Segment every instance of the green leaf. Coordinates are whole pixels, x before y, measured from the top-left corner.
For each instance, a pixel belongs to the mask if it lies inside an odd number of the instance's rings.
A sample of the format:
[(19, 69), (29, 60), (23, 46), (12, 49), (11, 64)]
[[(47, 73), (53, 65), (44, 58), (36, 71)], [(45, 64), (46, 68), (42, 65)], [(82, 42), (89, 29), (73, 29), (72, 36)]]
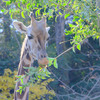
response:
[(70, 33), (70, 35), (74, 33), (73, 32), (69, 30), (68, 32), (66, 29), (65, 35), (69, 35)]
[(24, 13), (24, 11), (22, 11), (21, 14), (22, 17), (25, 18)]
[(6, 1), (6, 6), (9, 5), (10, 5), (11, 1)]
[(20, 89), (22, 89), (22, 86), (19, 86)]
[(25, 67), (23, 66), (24, 69), (30, 69), (30, 67)]
[(20, 8), (20, 3), (18, 3), (18, 7)]
[(10, 14), (11, 19), (12, 19), (13, 13)]
[(17, 90), (15, 91), (18, 92), (21, 90), (19, 89)]
[(74, 16), (75, 20), (76, 19), (80, 18), (78, 16)]
[(57, 22), (57, 18), (58, 16), (55, 17), (55, 22)]
[(71, 24), (69, 24), (69, 27), (75, 27), (75, 25)]
[(30, 6), (30, 3), (29, 2), (26, 6), (28, 10)]
[(39, 76), (38, 74), (38, 78), (41, 78), (40, 74)]
[(21, 82), (23, 85), (24, 81), (23, 83), (23, 78), (21, 78)]
[(42, 77), (42, 79), (47, 79), (44, 77)]
[(18, 78), (21, 78), (21, 75), (17, 75), (14, 77)]
[(38, 14), (39, 16), (40, 14), (40, 9), (37, 10)]
[(60, 11), (59, 14), (60, 15), (62, 16), (63, 15)]
[[(68, 4), (64, 3), (63, 2), (63, 6), (66, 6)], [(68, 1), (69, 0), (67, 0), (67, 1)]]
[(52, 65), (55, 58), (52, 58), (48, 57), (49, 63), (48, 65), (51, 66)]
[(22, 93), (22, 89), (20, 89), (20, 95)]
[(79, 50), (81, 50), (81, 45), (79, 43), (77, 46), (78, 51)]
[(5, 12), (7, 10), (3, 8), (3, 9), (0, 10), (3, 12)]
[(75, 49), (74, 45), (72, 49), (73, 51), (75, 54)]
[(35, 12), (36, 18), (38, 14), (38, 11)]
[(55, 58), (53, 65), (54, 63), (54, 67), (57, 68), (58, 68), (57, 60)]
[(69, 12), (68, 14), (65, 14), (64, 18), (65, 16), (65, 20), (68, 16), (70, 16)]

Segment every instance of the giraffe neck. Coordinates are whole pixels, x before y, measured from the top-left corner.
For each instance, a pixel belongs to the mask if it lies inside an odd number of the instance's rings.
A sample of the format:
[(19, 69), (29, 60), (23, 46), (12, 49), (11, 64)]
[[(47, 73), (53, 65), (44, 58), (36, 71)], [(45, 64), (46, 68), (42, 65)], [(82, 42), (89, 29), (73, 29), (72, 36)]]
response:
[[(31, 52), (31, 48), (29, 44), (28, 46), (28, 40), (29, 39), (25, 38), (24, 43), (22, 47), (21, 58), (20, 56), (20, 61), (18, 69), (18, 75), (25, 75), (25, 72), (28, 72), (28, 69), (24, 69), (23, 67), (31, 67), (31, 65), (34, 61), (34, 56)], [(19, 88), (20, 85), (21, 87), (21, 84), (19, 80), (16, 84), (15, 91), (15, 92), (14, 96), (15, 94), (15, 99), (13, 100), (28, 100), (29, 91), (29, 87), (26, 87), (26, 88), (22, 93), (21, 95), (18, 91), (17, 93), (16, 90), (20, 89)], [(25, 85), (28, 81), (29, 80), (29, 76), (26, 76), (23, 81), (24, 81), (24, 83)]]

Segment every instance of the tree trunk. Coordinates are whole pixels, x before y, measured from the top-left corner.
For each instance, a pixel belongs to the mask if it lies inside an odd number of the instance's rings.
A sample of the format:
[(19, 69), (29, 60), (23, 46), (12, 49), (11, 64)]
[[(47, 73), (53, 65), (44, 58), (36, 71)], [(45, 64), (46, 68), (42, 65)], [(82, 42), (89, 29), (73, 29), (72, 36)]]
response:
[[(55, 23), (55, 27), (56, 41), (56, 45), (57, 55), (61, 54), (66, 48), (65, 49), (65, 44), (60, 42), (64, 42), (65, 40), (64, 27), (65, 23), (64, 16), (60, 16), (60, 14), (57, 18), (57, 21)], [(65, 71), (61, 69), (66, 67), (68, 67), (64, 65), (65, 61), (64, 63), (64, 59), (66, 59), (65, 55), (64, 55), (58, 58), (58, 64), (59, 68), (58, 71), (60, 74), (62, 78), (62, 81), (65, 83), (69, 83), (69, 78), (68, 71)]]
[[(96, 0), (96, 3), (97, 13), (98, 21), (97, 19), (98, 27), (98, 31), (100, 34), (100, 0)], [(99, 38), (99, 47), (100, 45), (100, 36)]]
[(5, 39), (5, 42), (9, 42), (11, 39), (11, 33), (10, 24), (11, 22), (10, 17), (8, 12), (6, 15), (3, 15), (3, 25), (4, 31), (3, 31)]
[[(5, 41), (4, 39), (5, 43), (10, 41), (11, 39), (11, 31), (10, 26), (11, 22), (9, 12), (6, 13), (8, 14), (4, 14), (3, 12), (2, 16), (3, 14), (3, 30)], [(5, 9), (9, 9), (10, 7), (5, 5), (7, 4), (3, 2), (2, 1), (2, 5)]]
[(56, 43), (57, 53), (58, 55), (64, 51), (64, 44), (62, 43), (63, 44), (59, 44), (65, 40), (64, 29), (64, 17), (62, 16), (63, 17), (59, 16), (57, 18), (57, 22), (55, 23), (55, 27), (56, 39)]

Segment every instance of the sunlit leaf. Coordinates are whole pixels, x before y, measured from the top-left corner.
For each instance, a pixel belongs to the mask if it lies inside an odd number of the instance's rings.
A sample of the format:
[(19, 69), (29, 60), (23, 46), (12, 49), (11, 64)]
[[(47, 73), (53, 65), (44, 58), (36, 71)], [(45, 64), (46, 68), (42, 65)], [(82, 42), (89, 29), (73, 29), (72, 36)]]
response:
[(18, 78), (21, 78), (21, 75), (17, 75), (14, 77)]
[(81, 50), (81, 45), (79, 43), (77, 46), (78, 51), (79, 50)]
[(18, 7), (20, 8), (20, 3), (18, 3)]
[(57, 68), (58, 68), (57, 60), (55, 58), (53, 65), (54, 63), (54, 67)]
[(10, 1), (6, 1), (6, 6), (9, 5), (10, 5), (11, 1), (9, 0)]
[(73, 51), (75, 54), (75, 49), (74, 45), (72, 49)]
[(22, 89), (20, 89), (20, 95), (22, 93)]
[(13, 13), (10, 14), (11, 19), (12, 19)]
[(23, 78), (21, 78), (21, 82), (23, 85)]
[(22, 86), (19, 86), (20, 89), (22, 89)]
[(60, 12), (59, 13), (62, 17), (63, 14)]
[(15, 91), (18, 92), (21, 90), (19, 89), (17, 90)]
[(64, 17), (65, 19), (69, 16), (70, 16), (69, 12), (67, 15), (66, 13)]
[(48, 57), (49, 63), (48, 65), (51, 66), (52, 65), (55, 58), (52, 58)]
[(21, 14), (22, 17), (25, 18), (24, 13), (24, 11), (22, 11)]

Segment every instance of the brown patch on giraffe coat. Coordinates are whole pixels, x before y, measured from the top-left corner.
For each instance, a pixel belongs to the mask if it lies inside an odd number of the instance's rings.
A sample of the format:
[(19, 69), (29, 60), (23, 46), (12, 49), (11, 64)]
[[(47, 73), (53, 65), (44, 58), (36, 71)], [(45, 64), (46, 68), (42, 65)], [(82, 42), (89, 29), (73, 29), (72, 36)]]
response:
[(38, 50), (41, 50), (41, 48), (42, 47), (38, 46)]
[(24, 69), (23, 67), (30, 67), (30, 64), (26, 64), (23, 60), (22, 63), (22, 67), (23, 65), (22, 69), (21, 74), (25, 74), (25, 72), (28, 72), (28, 69)]
[(35, 43), (37, 43), (37, 40), (35, 38)]
[(26, 49), (23, 51), (22, 58), (26, 55), (28, 50)]
[(30, 46), (29, 45), (29, 50), (31, 50)]
[(30, 67), (30, 64), (26, 64), (23, 60), (19, 65), (18, 75), (22, 75), (26, 73), (24, 72), (28, 72), (28, 69), (24, 69), (23, 67)]
[(30, 61), (31, 61), (31, 58), (28, 52), (26, 55), (26, 59)]

